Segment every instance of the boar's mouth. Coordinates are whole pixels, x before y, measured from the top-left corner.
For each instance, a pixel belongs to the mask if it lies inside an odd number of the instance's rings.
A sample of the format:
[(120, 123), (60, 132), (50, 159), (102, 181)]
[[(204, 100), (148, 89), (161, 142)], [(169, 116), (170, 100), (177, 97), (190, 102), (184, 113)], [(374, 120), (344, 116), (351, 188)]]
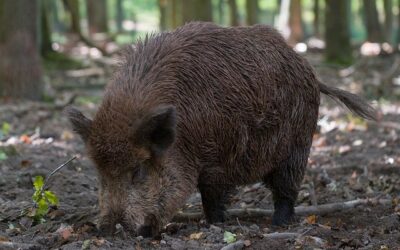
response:
[(105, 236), (113, 235), (118, 233), (117, 225), (119, 224), (122, 226), (123, 230), (133, 235), (138, 236), (142, 236), (147, 238), (150, 237), (156, 238), (160, 236), (160, 232), (159, 223), (155, 215), (150, 214), (145, 217), (143, 224), (139, 225), (133, 225), (121, 217), (105, 218), (102, 219), (98, 226), (98, 228), (100, 235)]
[(159, 233), (159, 225), (158, 221), (154, 215), (147, 215), (145, 219), (144, 224), (139, 227), (137, 231), (137, 234), (144, 237), (152, 237), (156, 238), (160, 236)]

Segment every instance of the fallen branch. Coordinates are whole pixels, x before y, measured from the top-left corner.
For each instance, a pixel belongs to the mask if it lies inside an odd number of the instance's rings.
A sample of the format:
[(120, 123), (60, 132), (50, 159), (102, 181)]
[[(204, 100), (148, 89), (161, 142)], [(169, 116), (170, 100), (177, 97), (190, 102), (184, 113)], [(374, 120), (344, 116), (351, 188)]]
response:
[(378, 123), (378, 126), (385, 128), (391, 129), (400, 130), (400, 124), (395, 122), (387, 121), (383, 122)]
[(302, 234), (297, 233), (283, 232), (281, 233), (277, 232), (273, 232), (275, 233), (263, 234), (264, 239), (265, 238), (272, 239), (289, 239), (296, 238), (302, 236)]
[[(382, 205), (386, 206), (392, 204), (392, 200), (386, 199), (373, 198), (371, 199), (359, 199), (343, 202), (332, 203), (315, 206), (300, 206), (295, 208), (296, 215), (303, 215), (301, 216), (312, 214), (319, 215), (323, 215), (335, 212), (353, 209), (353, 208), (364, 205)], [(249, 208), (242, 209), (228, 209), (227, 212), (228, 216), (235, 217), (261, 217), (272, 216), (274, 210), (267, 209)], [(200, 220), (204, 215), (200, 212), (187, 213), (181, 212), (176, 215), (173, 219), (175, 221), (183, 221)]]
[(103, 56), (109, 56), (108, 52), (103, 48), (99, 46), (98, 46), (93, 42), (89, 39), (84, 36), (83, 34), (79, 33), (78, 35), (80, 40), (88, 46), (91, 47), (95, 48), (101, 52)]
[(7, 250), (21, 249), (22, 250), (35, 249), (39, 249), (41, 248), (37, 245), (29, 244), (25, 243), (11, 242), (4, 241), (6, 242), (0, 241), (0, 249)]

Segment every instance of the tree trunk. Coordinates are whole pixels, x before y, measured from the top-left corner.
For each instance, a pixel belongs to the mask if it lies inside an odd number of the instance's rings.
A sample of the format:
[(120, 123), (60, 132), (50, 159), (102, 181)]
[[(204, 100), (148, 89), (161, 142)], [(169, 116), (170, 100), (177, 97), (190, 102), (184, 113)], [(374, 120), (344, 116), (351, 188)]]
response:
[(392, 0), (384, 0), (384, 4), (385, 20), (385, 33), (386, 41), (390, 43), (391, 42), (392, 42), (393, 37), (392, 37), (393, 19), (393, 13), (392, 8), (393, 10), (393, 4)]
[[(397, 35), (396, 40), (397, 44), (400, 44), (400, 13), (398, 13), (397, 18)], [(398, 0), (397, 4), (398, 6), (399, 11), (400, 9), (400, 0)], [(398, 51), (398, 46), (395, 46), (397, 49)]]
[(318, 0), (314, 0), (313, 12), (314, 14), (313, 26), (314, 30), (314, 36), (319, 38), (320, 36), (320, 24), (319, 26), (320, 20), (320, 13), (319, 15), (320, 7), (320, 1)]
[(35, 0), (0, 0), (0, 7), (0, 41), (0, 96), (10, 98), (24, 98), (36, 100), (41, 98), (43, 90), (41, 64), (39, 54), (39, 46), (38, 42), (39, 38), (40, 20), (40, 8), (39, 1)]
[(291, 0), (290, 5), (290, 10), (289, 8), (290, 13), (289, 18), (289, 23), (290, 35), (288, 39), (288, 43), (292, 45), (294, 45), (302, 40), (303, 38), (302, 18), (301, 11), (301, 0)]
[(350, 35), (348, 23), (349, 15), (348, 17), (349, 11), (348, 10), (349, 6), (346, 0), (326, 0), (325, 21), (325, 38), (326, 44), (325, 57), (328, 62), (346, 65), (350, 64), (352, 61), (352, 51), (350, 41)]
[(365, 21), (367, 33), (367, 40), (370, 42), (383, 42), (384, 40), (384, 36), (382, 30), (381, 24), (379, 22), (378, 12), (377, 10), (376, 1), (374, 0), (363, 0), (365, 17)]
[(183, 0), (182, 3), (182, 15), (183, 23), (184, 23), (192, 21), (212, 21), (212, 5), (211, 0)]
[(64, 0), (64, 4), (66, 8), (70, 14), (70, 22), (71, 20), (70, 28), (70, 32), (72, 32), (80, 35), (82, 34), (80, 24), (80, 19), (79, 4), (78, 0)]
[(124, 11), (123, 13), (123, 0), (117, 0), (116, 5), (116, 24), (117, 30), (119, 33), (123, 31)]
[(89, 31), (90, 34), (100, 33), (104, 33), (108, 31), (108, 27), (107, 23), (108, 19), (107, 14), (107, 4), (106, 0), (86, 0), (87, 6), (88, 21)]
[(160, 16), (159, 21), (160, 19), (160, 30), (163, 31), (167, 30), (168, 28), (167, 21), (168, 23), (168, 15), (167, 10), (168, 0), (160, 0), (158, 1)]
[(50, 4), (51, 4), (49, 0), (41, 0), (40, 4), (41, 6), (41, 40), (40, 47), (41, 55), (45, 57), (48, 53), (53, 51), (52, 46), (51, 36), (50, 17), (50, 11), (49, 11), (51, 7)]
[(172, 11), (171, 15), (172, 21), (172, 28), (176, 28), (182, 25), (182, 0), (172, 0)]
[(258, 13), (259, 11), (258, 0), (246, 0), (246, 7), (247, 21), (247, 25), (253, 25), (258, 23)]
[(228, 0), (229, 7), (230, 19), (230, 25), (233, 26), (238, 26), (239, 24), (239, 18), (238, 9), (237, 5), (236, 0)]
[(223, 24), (224, 20), (224, 0), (218, 0), (218, 20), (219, 24)]

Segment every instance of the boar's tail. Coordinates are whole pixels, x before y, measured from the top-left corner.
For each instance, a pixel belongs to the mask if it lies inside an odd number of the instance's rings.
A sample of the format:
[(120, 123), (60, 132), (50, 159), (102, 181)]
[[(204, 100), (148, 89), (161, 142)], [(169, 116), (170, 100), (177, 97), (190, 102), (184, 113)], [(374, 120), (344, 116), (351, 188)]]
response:
[(356, 95), (346, 91), (333, 87), (328, 86), (320, 82), (319, 83), (320, 91), (324, 94), (328, 96), (336, 101), (339, 101), (346, 105), (353, 113), (365, 119), (372, 120), (377, 120), (376, 114), (376, 110), (363, 99)]

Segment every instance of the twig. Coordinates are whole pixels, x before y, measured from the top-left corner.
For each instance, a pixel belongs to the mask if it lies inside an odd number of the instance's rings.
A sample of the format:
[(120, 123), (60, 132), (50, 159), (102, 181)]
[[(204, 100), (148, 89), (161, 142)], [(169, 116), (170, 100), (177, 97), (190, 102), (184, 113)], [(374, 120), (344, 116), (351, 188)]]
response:
[(282, 232), (284, 233), (275, 232), (274, 233), (264, 234), (263, 235), (264, 238), (273, 239), (287, 239), (296, 238), (301, 236), (302, 235), (298, 233)]
[[(330, 214), (331, 213), (340, 211), (349, 210), (362, 205), (377, 204), (383, 205), (387, 206), (392, 204), (392, 201), (389, 199), (385, 199), (374, 198), (370, 199), (359, 199), (343, 202), (332, 203), (315, 206), (300, 206), (295, 208), (295, 213), (298, 215), (307, 215), (311, 214), (320, 215)], [(258, 217), (271, 216), (274, 211), (269, 209), (247, 208), (242, 209), (231, 209), (227, 210), (227, 215), (234, 217)], [(194, 212), (192, 213), (179, 213), (172, 219), (175, 221), (179, 221), (198, 220), (202, 218), (203, 214), (200, 212)]]
[(238, 216), (236, 219), (238, 224), (240, 227), (243, 232), (244, 230), (240, 222)]
[(51, 172), (46, 178), (42, 187), (42, 191), (45, 190), (46, 187), (48, 183), (52, 176), (60, 170), (65, 166), (69, 164), (69, 163), (75, 159), (76, 159), (76, 156), (73, 156), (73, 157), (69, 159), (69, 160), (58, 167)]
[(101, 52), (103, 56), (107, 56), (109, 55), (107, 51), (103, 48), (102, 48), (99, 46), (98, 46), (93, 42), (89, 39), (87, 38), (82, 34), (78, 34), (81, 41), (83, 42), (90, 47), (93, 47), (97, 49)]
[(39, 246), (37, 245), (24, 243), (12, 242), (7, 242), (0, 241), (0, 249), (8, 250), (17, 249), (39, 249)]

